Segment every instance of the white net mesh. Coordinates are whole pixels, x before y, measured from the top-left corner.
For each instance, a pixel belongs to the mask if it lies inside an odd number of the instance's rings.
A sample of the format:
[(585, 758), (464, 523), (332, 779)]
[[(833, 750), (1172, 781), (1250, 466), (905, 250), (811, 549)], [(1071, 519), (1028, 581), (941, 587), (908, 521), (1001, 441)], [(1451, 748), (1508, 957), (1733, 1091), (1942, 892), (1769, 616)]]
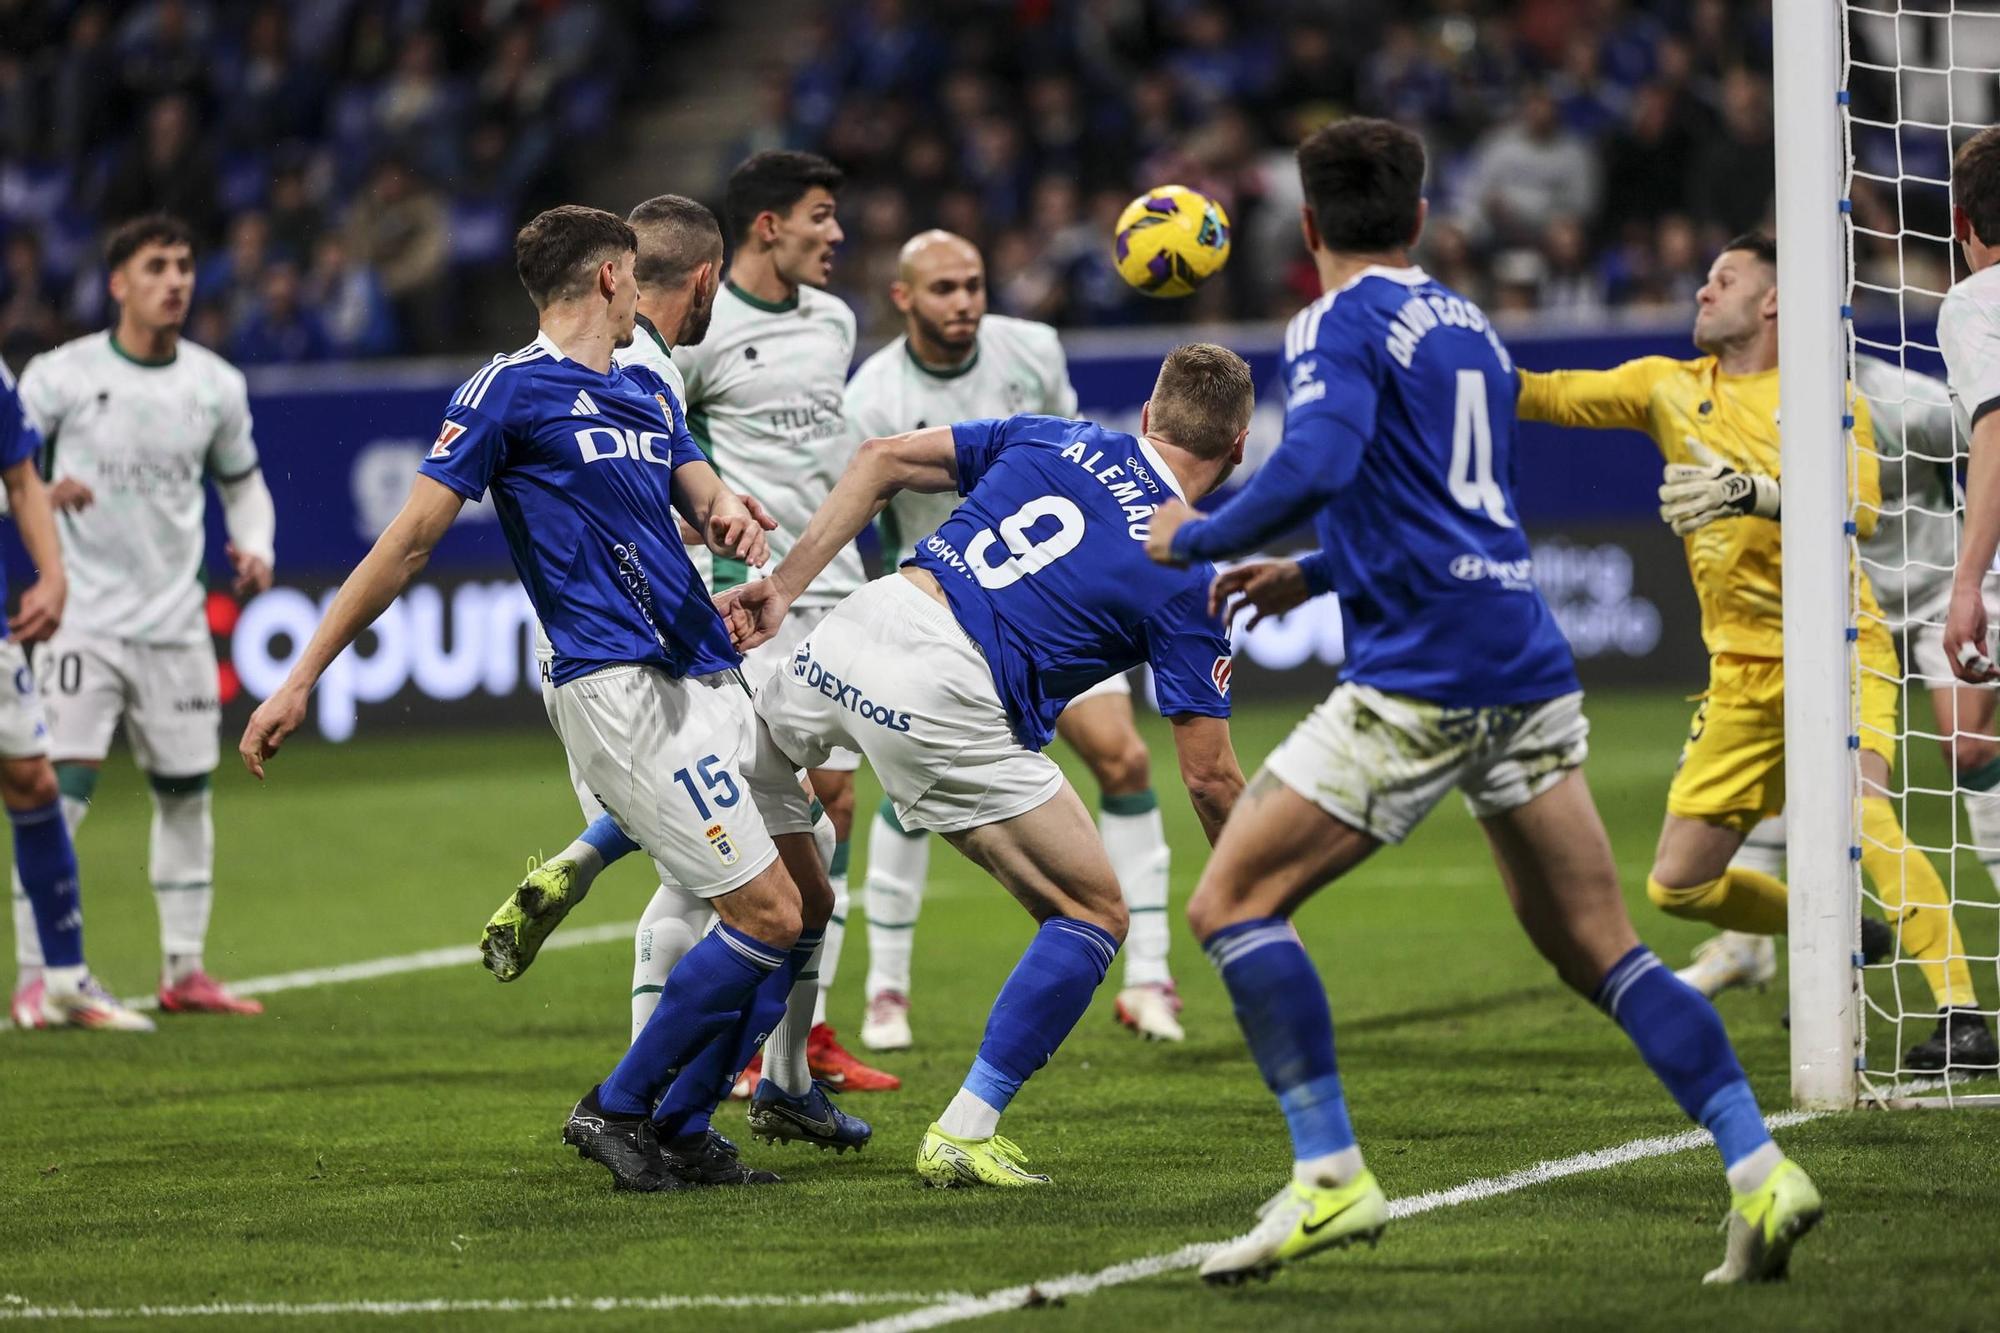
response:
[[(1885, 787), (1864, 783), (1854, 862), (1865, 913), (1892, 923), (1896, 946), (1888, 959), (1864, 968), (1860, 1063), (1864, 1099), (1993, 1093), (1993, 1081), (1954, 1065), (1964, 1052), (1939, 1047), (1940, 1008), (1981, 1009), (1990, 1025), (1999, 989), (1995, 927), (2000, 927), (2000, 744), (1993, 741), (1995, 691), (1959, 688), (1943, 656), (1942, 633), (1957, 542), (1965, 448), (1947, 389), (1936, 333), (1938, 309), (1955, 276), (1949, 183), (1952, 152), (1966, 137), (2000, 119), (2000, 3), (1959, 0), (1854, 0), (1844, 6), (1850, 293), (1850, 375), (1874, 428), (1854, 432), (1853, 472), (1862, 479), (1871, 459), (1879, 469), (1881, 499), (1862, 508), (1876, 530), (1858, 544), (1859, 580), (1849, 588), (1861, 684), (1855, 754), (1894, 751), (1895, 770)], [(2000, 584), (1988, 600), (2000, 611)], [(1886, 697), (1897, 691), (1892, 723)]]

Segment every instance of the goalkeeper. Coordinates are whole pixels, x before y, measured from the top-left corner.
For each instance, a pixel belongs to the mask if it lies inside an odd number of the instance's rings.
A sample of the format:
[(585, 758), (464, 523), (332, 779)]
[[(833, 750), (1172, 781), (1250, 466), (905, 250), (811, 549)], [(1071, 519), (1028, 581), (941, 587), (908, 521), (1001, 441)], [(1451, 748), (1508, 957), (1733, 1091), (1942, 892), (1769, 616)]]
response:
[[(1650, 899), (1670, 914), (1752, 934), (1780, 934), (1787, 925), (1787, 886), (1766, 872), (1729, 863), (1751, 829), (1785, 803), (1778, 403), (1776, 246), (1754, 233), (1732, 241), (1716, 259), (1700, 292), (1692, 340), (1707, 356), (1685, 361), (1648, 356), (1608, 371), (1522, 372), (1518, 415), (1565, 426), (1638, 429), (1650, 434), (1666, 459), (1661, 515), (1684, 539), (1710, 661), (1710, 679), (1669, 790), (1667, 815), (1647, 884)], [(1968, 964), (1943, 883), (1925, 855), (1910, 846), (1887, 794), (1896, 745), (1900, 666), (1874, 595), (1863, 579), (1859, 623), (1863, 868), (1892, 914), (1941, 1011), (1956, 1011), (1936, 1036), (1904, 1056), (1912, 1069), (1995, 1062), (1993, 1037), (1979, 1016)], [(1881, 503), (1879, 470), (1866, 403), (1852, 398), (1856, 441), (1855, 520), (1861, 538), (1871, 535)]]

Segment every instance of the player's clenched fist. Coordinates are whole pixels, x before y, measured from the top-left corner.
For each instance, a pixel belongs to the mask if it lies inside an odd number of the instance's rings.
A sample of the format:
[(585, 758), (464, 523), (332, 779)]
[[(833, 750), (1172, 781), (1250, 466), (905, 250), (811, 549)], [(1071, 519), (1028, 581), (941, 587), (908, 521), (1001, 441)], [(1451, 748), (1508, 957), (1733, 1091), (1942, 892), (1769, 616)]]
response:
[(1988, 621), (1981, 588), (1977, 584), (1967, 587), (1954, 585), (1945, 624), (1944, 646), (1948, 662), (1956, 675), (1968, 683), (1981, 684), (2000, 679), (2000, 673), (1988, 650)]
[(264, 762), (280, 750), (285, 739), (304, 723), (308, 706), (308, 691), (294, 687), (288, 682), (258, 707), (253, 713), (239, 744), (239, 752), (248, 770), (260, 780), (265, 777)]
[(1241, 610), (1248, 609), (1254, 612), (1244, 628), (1253, 629), (1265, 618), (1286, 613), (1309, 600), (1312, 594), (1302, 567), (1296, 560), (1265, 560), (1245, 563), (1220, 572), (1209, 588), (1209, 614), (1222, 617), (1227, 625)]

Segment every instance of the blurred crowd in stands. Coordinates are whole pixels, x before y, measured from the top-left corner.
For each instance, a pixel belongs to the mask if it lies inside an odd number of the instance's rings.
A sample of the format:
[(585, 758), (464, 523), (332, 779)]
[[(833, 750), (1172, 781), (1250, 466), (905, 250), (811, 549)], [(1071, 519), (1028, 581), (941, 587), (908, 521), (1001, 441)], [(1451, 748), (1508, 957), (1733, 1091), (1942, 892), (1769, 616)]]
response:
[[(1538, 310), (1590, 320), (1617, 306), (1688, 307), (1713, 252), (1726, 237), (1767, 219), (1773, 190), (1769, 5), (1751, 0), (1252, 0), (1055, 0), (937, 6), (906, 0), (820, 0), (809, 49), (798, 62), (766, 71), (755, 129), (737, 147), (817, 147), (853, 173), (843, 214), (851, 238), (839, 281), (873, 330), (892, 320), (882, 291), (900, 238), (932, 223), (975, 236), (986, 250), (998, 308), (1075, 327), (1158, 319), (1285, 317), (1316, 292), (1297, 229), (1299, 193), (1289, 153), (1306, 131), (1344, 112), (1387, 116), (1421, 130), (1432, 152), (1429, 229), (1419, 257), (1434, 273), (1496, 311)], [(1223, 278), (1188, 303), (1134, 302), (1111, 271), (1105, 240), (1120, 209), (1138, 191), (1166, 181), (1198, 187), (1222, 201), (1234, 224), (1234, 254)]]
[(34, 350), (109, 321), (98, 247), (109, 224), (157, 208), (185, 217), (199, 237), (198, 289), (190, 336), (246, 364), (432, 352), (466, 345), (465, 294), (487, 281), (512, 282), (512, 234), (524, 216), (561, 197), (594, 163), (592, 153), (669, 35), (700, 16), (708, 0), (118, 0), (0, 0), (0, 353), (15, 365)]
[[(510, 283), (512, 230), (535, 209), (589, 183), (623, 109), (657, 100), (665, 70), (689, 96), (718, 97), (740, 128), (709, 179), (680, 187), (712, 198), (723, 171), (748, 151), (781, 145), (824, 151), (850, 173), (836, 283), (874, 337), (895, 326), (886, 291), (901, 241), (935, 224), (971, 235), (987, 252), (995, 308), (1076, 328), (1165, 320), (1282, 318), (1315, 292), (1299, 236), (1291, 148), (1308, 129), (1344, 112), (1389, 116), (1422, 130), (1434, 154), (1423, 264), (1496, 312), (1538, 310), (1587, 321), (1619, 307), (1687, 308), (1720, 241), (1769, 218), (1773, 179), (1769, 3), (1746, 0), (778, 0), (755, 23), (715, 0), (315, 0), (308, 4), (183, 0), (0, 0), (0, 350), (10, 359), (107, 318), (95, 251), (104, 225), (154, 207), (182, 213), (204, 239), (194, 336), (247, 364), (483, 347), (462, 315), (469, 287)], [(1220, 198), (1234, 221), (1234, 258), (1222, 277), (1186, 303), (1136, 299), (1110, 268), (1110, 222), (1141, 188), (1177, 180)], [(771, 54), (725, 90), (675, 66), (673, 36), (700, 22), (713, 34), (757, 32)]]

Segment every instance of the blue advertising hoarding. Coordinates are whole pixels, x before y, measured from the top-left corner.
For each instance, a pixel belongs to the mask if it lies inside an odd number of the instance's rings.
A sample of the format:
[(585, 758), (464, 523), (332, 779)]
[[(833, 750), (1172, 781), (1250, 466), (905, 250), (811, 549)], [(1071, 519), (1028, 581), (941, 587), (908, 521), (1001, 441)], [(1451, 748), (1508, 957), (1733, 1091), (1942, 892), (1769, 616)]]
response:
[[(279, 516), (279, 586), (240, 609), (221, 593), (210, 604), (224, 668), (225, 704), (236, 717), (281, 681), (339, 579), (358, 561), (401, 504), (453, 390), (478, 364), (468, 360), (262, 370), (250, 376), (256, 433)], [(1533, 540), (1537, 578), (1571, 640), (1587, 685), (1670, 684), (1699, 689), (1704, 659), (1680, 544), (1656, 519), (1659, 454), (1635, 433), (1568, 431), (1527, 423), (1517, 453), (1516, 494)], [(468, 506), (417, 585), (329, 672), (316, 700), (314, 732), (336, 741), (377, 725), (493, 725), (539, 722), (530, 609), (513, 575), (491, 505)], [(1337, 605), (1323, 598), (1240, 639), (1237, 685), (1242, 690), (1324, 694), (1341, 656)], [(1119, 332), (1066, 338), (1082, 412), (1133, 430), (1163, 355), (1177, 337)], [(1519, 364), (1530, 369), (1605, 367), (1640, 355), (1690, 356), (1685, 324), (1592, 331), (1513, 329), (1507, 339)], [(1282, 427), (1275, 329), (1184, 332), (1225, 342), (1245, 354), (1261, 387), (1248, 468), (1274, 448)], [(220, 521), (211, 505), (211, 565), (224, 585)]]

